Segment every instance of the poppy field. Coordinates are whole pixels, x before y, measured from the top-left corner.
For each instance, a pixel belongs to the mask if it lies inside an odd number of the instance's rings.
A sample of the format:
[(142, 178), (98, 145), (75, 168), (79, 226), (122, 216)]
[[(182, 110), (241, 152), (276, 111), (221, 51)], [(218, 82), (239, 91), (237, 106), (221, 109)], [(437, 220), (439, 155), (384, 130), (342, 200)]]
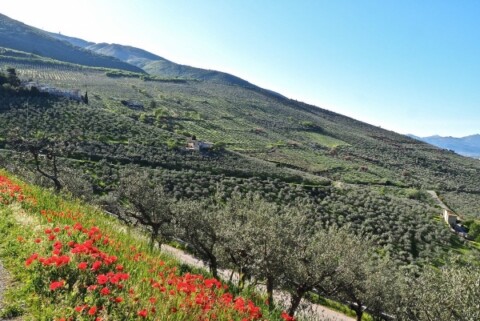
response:
[(2, 238), (0, 258), (4, 264), (20, 282), (13, 293), (7, 293), (7, 308), (2, 312), (4, 316), (22, 314), (34, 320), (237, 320), (293, 320), (281, 311), (269, 311), (260, 294), (241, 295), (227, 285), (205, 274), (182, 272), (177, 262), (155, 250), (148, 250), (148, 246), (137, 231), (131, 230), (96, 210), (74, 201), (68, 201), (40, 189), (19, 182), (2, 172), (0, 176), (0, 234)]

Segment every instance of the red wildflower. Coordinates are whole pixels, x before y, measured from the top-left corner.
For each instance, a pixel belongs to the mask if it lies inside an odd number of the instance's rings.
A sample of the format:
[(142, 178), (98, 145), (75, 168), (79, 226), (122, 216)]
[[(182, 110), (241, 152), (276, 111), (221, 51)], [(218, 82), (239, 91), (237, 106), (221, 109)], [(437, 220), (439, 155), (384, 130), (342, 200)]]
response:
[(75, 309), (76, 312), (80, 313), (86, 308), (88, 307), (86, 306), (76, 306)]
[(98, 286), (96, 285), (91, 285), (87, 287), (87, 290), (90, 291), (90, 292), (95, 290)]
[(101, 285), (102, 285), (108, 282), (108, 277), (104, 274), (102, 274), (97, 276), (97, 283)]
[(97, 310), (97, 307), (94, 306), (92, 307), (88, 310), (88, 314), (92, 316), (96, 314)]
[(101, 289), (100, 294), (103, 295), (109, 295), (110, 293), (110, 289), (107, 287), (105, 287)]
[(81, 262), (77, 265), (78, 269), (83, 270), (84, 270), (88, 267), (88, 263), (86, 262)]
[(62, 280), (60, 281), (55, 281), (51, 282), (50, 286), (50, 290), (53, 291), (54, 291), (58, 288), (63, 287), (64, 283), (64, 281)]
[(102, 266), (102, 262), (100, 261), (95, 261), (92, 265), (92, 271), (97, 271)]
[(145, 309), (138, 311), (137, 315), (141, 317), (146, 318), (148, 313), (149, 312)]
[(291, 316), (285, 312), (282, 312), (281, 317), (286, 321), (295, 321), (295, 318)]
[(38, 257), (38, 255), (39, 254), (35, 253), (33, 254), (26, 260), (25, 264), (27, 267), (33, 263)]

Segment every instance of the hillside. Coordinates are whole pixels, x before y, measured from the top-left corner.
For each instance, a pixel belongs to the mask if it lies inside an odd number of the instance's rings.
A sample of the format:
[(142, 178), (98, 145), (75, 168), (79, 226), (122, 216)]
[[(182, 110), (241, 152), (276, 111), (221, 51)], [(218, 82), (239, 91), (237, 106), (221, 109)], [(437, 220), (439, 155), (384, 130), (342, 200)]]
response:
[[(476, 178), (480, 172), (480, 163), (398, 134), (366, 124), (321, 108), (294, 101), (258, 88), (212, 81), (186, 80), (181, 82), (164, 80), (156, 81), (130, 74), (112, 74), (104, 70), (44, 59), (30, 54), (4, 50), (0, 58), (0, 66), (4, 71), (9, 66), (14, 67), (22, 80), (30, 79), (59, 89), (88, 91), (89, 105), (81, 104), (56, 97), (27, 97), (17, 94), (4, 94), (0, 117), (0, 143), (3, 150), (3, 164), (19, 173), (26, 173), (33, 168), (14, 152), (16, 147), (10, 136), (15, 128), (23, 128), (25, 137), (44, 137), (58, 144), (69, 143), (68, 149), (61, 156), (61, 177), (67, 189), (88, 199), (105, 201), (115, 196), (119, 176), (132, 165), (139, 170), (149, 170), (152, 182), (161, 183), (168, 192), (178, 198), (203, 199), (217, 192), (228, 196), (235, 191), (259, 193), (268, 200), (286, 204), (302, 198), (314, 202), (320, 214), (317, 220), (323, 224), (352, 224), (359, 231), (374, 235), (380, 245), (387, 246), (395, 259), (404, 263), (420, 262), (442, 256), (443, 247), (449, 242), (449, 231), (436, 220), (440, 210), (435, 208), (424, 190), (436, 190), (450, 207), (464, 216), (479, 216), (480, 183)], [(200, 140), (214, 142), (218, 150), (204, 153), (185, 151), (187, 138), (194, 135)], [(33, 181), (48, 185), (49, 181), (33, 174), (28, 174)], [(138, 51), (133, 50), (123, 58), (142, 56)]]
[[(225, 74), (179, 65), (137, 48), (105, 44), (90, 44), (80, 39), (56, 35), (68, 50), (81, 50), (64, 42), (73, 42), (142, 66), (161, 64), (158, 77), (138, 72), (75, 63), (9, 47), (0, 47), (0, 169), (0, 206), (0, 259), (18, 280), (26, 280), (21, 291), (11, 291), (10, 304), (0, 317), (31, 313), (33, 319), (91, 319), (111, 315), (120, 320), (195, 320), (207, 318), (221, 320), (293, 320), (303, 300), (347, 302), (361, 321), (365, 305), (377, 319), (386, 313), (404, 321), (424, 320), (433, 305), (438, 308), (435, 320), (452, 320), (462, 312), (474, 321), (479, 312), (471, 302), (479, 298), (474, 280), (478, 279), (480, 223), (480, 162), (397, 133), (373, 126), (325, 109), (286, 98)], [(211, 275), (157, 256), (162, 245), (169, 242), (187, 250), (208, 266)], [(470, 225), (471, 241), (457, 235), (442, 217), (442, 211), (432, 193)], [(287, 293), (287, 314), (273, 308), (273, 290)], [(235, 272), (236, 280), (227, 288), (214, 279), (223, 268)], [(253, 293), (248, 280), (265, 284), (266, 296)], [(23, 28), (9, 30), (12, 38), (25, 39)], [(451, 297), (459, 298), (454, 307), (444, 309)], [(197, 143), (205, 149), (186, 148)]]
[(418, 139), (438, 147), (445, 149), (452, 150), (461, 155), (467, 156), (469, 157), (480, 158), (480, 134), (475, 134), (477, 135), (472, 135), (458, 138), (454, 137), (431, 136), (427, 137), (415, 137)]
[(0, 14), (0, 46), (31, 53), (67, 62), (98, 67), (113, 68), (136, 72), (144, 72), (139, 68), (114, 58), (107, 56), (96, 54), (90, 51), (81, 49), (64, 41), (53, 38), (47, 33), (12, 19), (4, 15)]
[(85, 49), (102, 55), (114, 57), (129, 64), (136, 66), (148, 73), (152, 75), (168, 78), (186, 78), (227, 84), (259, 89), (259, 88), (240, 78), (230, 74), (213, 70), (207, 70), (190, 66), (178, 64), (142, 49), (118, 44), (100, 43), (96, 44), (72, 37), (52, 33), (48, 33), (53, 37), (70, 43), (75, 46), (79, 46)]
[(83, 40), (83, 39), (72, 37), (66, 36), (59, 33), (48, 32), (44, 32), (46, 33), (50, 36), (56, 39), (67, 42), (75, 46), (82, 48), (92, 45), (96, 44), (95, 43)]
[[(462, 209), (462, 214), (476, 215), (477, 203), (473, 203), (478, 182), (470, 173), (479, 170), (477, 162), (391, 132), (386, 131), (322, 109), (237, 86), (191, 81), (181, 83), (148, 81), (129, 77), (108, 77), (105, 71), (60, 63), (43, 64), (36, 60), (12, 60), (6, 56), (0, 56), (0, 65), (15, 67), (20, 78), (36, 80), (59, 88), (88, 90), (90, 99), (87, 105), (53, 97), (40, 97), (4, 96), (0, 118), (0, 145), (4, 150), (3, 166), (24, 174), (30, 165), (8, 151), (16, 148), (10, 137), (15, 128), (22, 128), (26, 137), (45, 137), (59, 143), (67, 141), (69, 146), (61, 160), (62, 171), (60, 176), (68, 190), (89, 199), (101, 198), (104, 203), (117, 188), (119, 176), (133, 164), (137, 170), (149, 170), (152, 182), (165, 186), (166, 190), (177, 198), (202, 199), (217, 193), (227, 196), (236, 191), (259, 193), (268, 200), (286, 204), (304, 199), (314, 201), (320, 214), (317, 220), (323, 224), (352, 224), (357, 229), (376, 236), (378, 244), (390, 247), (391, 255), (401, 262), (419, 262), (440, 256), (449, 238), (448, 230), (434, 219), (441, 211), (435, 208), (422, 189), (437, 189), (455, 210)], [(189, 135), (224, 146), (227, 150), (203, 153), (184, 150)], [(121, 102), (126, 100), (137, 101), (144, 106), (133, 110)], [(451, 176), (440, 175), (440, 166), (449, 170)], [(29, 175), (34, 181), (49, 185), (48, 181)], [(464, 184), (465, 193), (458, 190), (459, 184)], [(406, 230), (413, 237), (405, 239)], [(107, 206), (116, 205), (108, 200)]]
[(213, 278), (204, 271), (196, 270), (181, 264), (159, 250), (150, 248), (139, 230), (132, 230), (96, 209), (76, 201), (66, 200), (34, 186), (27, 185), (1, 170), (0, 175), (0, 237), (0, 260), (11, 273), (15, 284), (4, 284), (7, 288), (5, 307), (0, 310), (0, 319), (8, 320), (19, 317), (35, 320), (104, 320), (195, 320), (213, 318), (217, 320), (293, 320), (281, 316), (281, 312), (277, 310), (270, 311), (258, 295), (243, 293)]

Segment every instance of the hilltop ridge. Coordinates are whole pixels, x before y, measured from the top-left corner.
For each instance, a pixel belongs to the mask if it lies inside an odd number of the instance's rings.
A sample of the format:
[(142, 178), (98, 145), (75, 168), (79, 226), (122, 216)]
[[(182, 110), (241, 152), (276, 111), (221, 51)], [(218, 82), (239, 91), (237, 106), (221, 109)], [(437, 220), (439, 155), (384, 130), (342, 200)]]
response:
[[(53, 37), (60, 40), (65, 41), (71, 44), (99, 54), (116, 58), (127, 63), (135, 66), (152, 75), (168, 78), (182, 78), (202, 80), (241, 86), (261, 90), (265, 90), (258, 87), (245, 80), (230, 74), (223, 72), (214, 70), (210, 70), (179, 64), (142, 49), (125, 45), (105, 43), (93, 43), (81, 39), (53, 33), (48, 33)], [(280, 96), (278, 93), (266, 90), (271, 93)]]
[(98, 54), (88, 50), (82, 49), (67, 42), (54, 38), (48, 33), (10, 18), (0, 13), (0, 46), (31, 53), (67, 62), (97, 67), (113, 68), (136, 72), (145, 72), (139, 68), (112, 57)]

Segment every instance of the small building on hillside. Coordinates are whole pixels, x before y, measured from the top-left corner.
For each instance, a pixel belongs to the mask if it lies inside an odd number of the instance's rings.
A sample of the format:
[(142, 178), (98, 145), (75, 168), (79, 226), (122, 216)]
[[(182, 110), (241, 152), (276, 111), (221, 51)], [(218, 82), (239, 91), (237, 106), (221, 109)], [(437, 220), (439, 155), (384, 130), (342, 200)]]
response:
[(187, 140), (187, 144), (186, 149), (189, 150), (200, 151), (204, 150), (208, 150), (212, 148), (213, 147), (213, 143), (207, 142), (205, 142), (197, 140), (195, 136), (193, 136)]
[(450, 225), (452, 225), (456, 223), (457, 221), (457, 215), (455, 215), (452, 211), (445, 209), (444, 208), (443, 214), (444, 220)]

